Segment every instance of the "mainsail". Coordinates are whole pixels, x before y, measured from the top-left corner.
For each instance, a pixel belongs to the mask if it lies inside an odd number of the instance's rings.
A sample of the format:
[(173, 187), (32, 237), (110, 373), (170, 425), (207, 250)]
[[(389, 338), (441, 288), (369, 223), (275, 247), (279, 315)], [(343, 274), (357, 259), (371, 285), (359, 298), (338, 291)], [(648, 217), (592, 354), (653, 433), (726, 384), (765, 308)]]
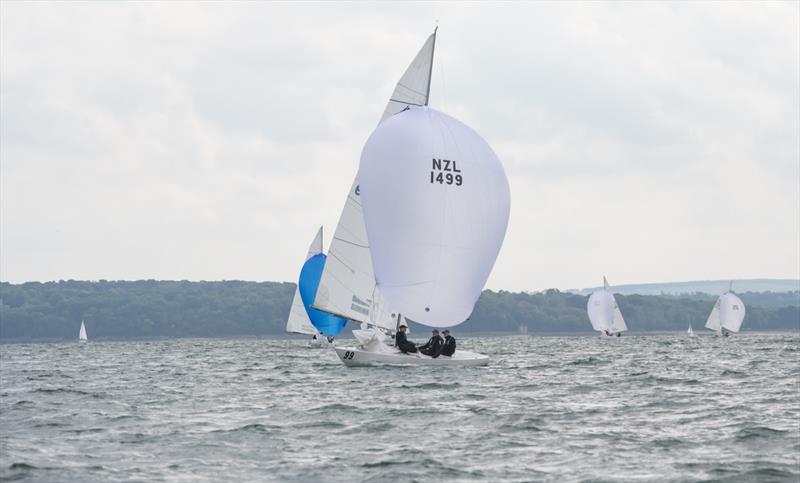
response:
[(494, 265), (506, 232), (510, 208), (510, 190), (503, 166), (490, 146), (474, 130), (448, 115), (426, 107), (411, 107), (379, 124), (363, 148), (359, 170), (364, 200), (364, 215), (377, 284), (390, 307), (412, 320), (433, 327), (449, 327), (462, 323), (469, 317)]
[[(398, 325), (397, 316), (388, 310), (376, 285), (369, 245), (364, 220), (358, 174), (350, 189), (338, 224), (329, 248), (328, 255), (313, 305), (317, 309), (345, 318), (375, 325), (393, 331)], [(382, 116), (381, 121), (411, 106), (427, 105), (428, 101), (436, 31), (429, 37), (396, 86)]]
[[(286, 332), (310, 335), (314, 335), (318, 333), (312, 324), (309, 318), (305, 307), (302, 301), (299, 290), (299, 283), (293, 298), (292, 304), (286, 326)], [(306, 261), (317, 254), (322, 253), (323, 245), (323, 228), (320, 227), (314, 239), (310, 245), (305, 260)]]
[(88, 340), (85, 325), (83, 319), (79, 330), (79, 340), (82, 341), (86, 341)]
[(717, 300), (706, 322), (705, 327), (708, 329), (719, 332), (721, 330), (720, 315), (720, 307), (721, 297), (717, 299)]

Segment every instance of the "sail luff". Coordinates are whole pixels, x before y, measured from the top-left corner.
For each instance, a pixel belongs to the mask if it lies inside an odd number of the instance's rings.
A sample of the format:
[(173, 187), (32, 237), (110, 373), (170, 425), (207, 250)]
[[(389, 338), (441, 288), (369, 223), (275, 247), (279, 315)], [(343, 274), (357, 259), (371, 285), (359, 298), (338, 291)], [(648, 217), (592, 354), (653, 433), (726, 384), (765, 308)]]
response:
[(424, 105), (426, 106), (429, 105), (430, 99), (430, 90), (432, 78), (433, 58), (435, 53), (436, 37), (438, 29), (438, 25), (434, 31), (432, 35), (431, 60), (429, 64), (428, 80), (427, 81), (426, 97)]

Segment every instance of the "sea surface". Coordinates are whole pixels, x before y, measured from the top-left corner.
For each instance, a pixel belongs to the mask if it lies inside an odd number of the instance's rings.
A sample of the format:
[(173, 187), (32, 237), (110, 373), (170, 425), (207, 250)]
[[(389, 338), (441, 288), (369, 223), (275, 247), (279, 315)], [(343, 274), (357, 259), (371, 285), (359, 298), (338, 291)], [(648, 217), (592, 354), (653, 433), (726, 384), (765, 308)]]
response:
[(633, 335), (611, 340), (589, 336), (460, 338), (460, 346), (492, 355), (492, 363), (485, 368), (344, 367), (330, 349), (308, 349), (302, 340), (184, 340), (0, 345), (0, 479), (29, 481), (543, 481), (800, 481), (800, 334), (745, 334), (725, 339), (679, 335)]

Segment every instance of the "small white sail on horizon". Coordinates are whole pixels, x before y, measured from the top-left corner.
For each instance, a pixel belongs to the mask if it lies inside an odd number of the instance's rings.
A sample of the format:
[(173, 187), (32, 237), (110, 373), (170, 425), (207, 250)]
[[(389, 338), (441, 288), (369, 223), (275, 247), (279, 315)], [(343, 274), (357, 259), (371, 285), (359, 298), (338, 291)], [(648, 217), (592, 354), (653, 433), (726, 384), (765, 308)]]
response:
[(88, 340), (87, 334), (84, 322), (82, 319), (79, 331), (79, 341), (84, 342)]
[(694, 332), (691, 323), (690, 323), (688, 328), (687, 333), (689, 337), (693, 337), (694, 336)]
[[(316, 309), (347, 319), (369, 324), (394, 332), (400, 322), (396, 316), (389, 311), (377, 286), (373, 270), (373, 263), (365, 226), (358, 172), (348, 195), (327, 254), (327, 258), (313, 305)], [(427, 105), (428, 101), (436, 30), (428, 38), (397, 84), (389, 100), (379, 123), (410, 106)]]
[[(285, 330), (289, 333), (301, 334), (314, 336), (319, 334), (311, 322), (301, 298), (298, 285), (295, 291)], [(323, 247), (323, 227), (320, 227), (315, 237), (309, 247), (305, 260), (306, 261), (315, 255), (322, 253)]]
[(730, 333), (738, 333), (740, 329), (746, 314), (746, 309), (744, 304), (740, 298), (732, 292), (732, 281), (729, 286), (729, 290), (720, 296), (717, 300), (707, 320), (705, 327), (716, 332), (719, 335)]
[(599, 332), (607, 335), (618, 334), (628, 330), (628, 329), (605, 275), (603, 278), (604, 285), (603, 289), (597, 290), (591, 294), (587, 302), (587, 311), (592, 327)]

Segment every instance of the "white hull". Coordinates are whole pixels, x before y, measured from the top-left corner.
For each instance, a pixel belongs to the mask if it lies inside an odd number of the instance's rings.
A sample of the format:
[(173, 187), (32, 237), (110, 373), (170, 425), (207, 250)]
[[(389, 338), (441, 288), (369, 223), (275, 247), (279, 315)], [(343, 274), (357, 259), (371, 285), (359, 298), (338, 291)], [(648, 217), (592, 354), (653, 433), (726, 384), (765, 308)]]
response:
[(488, 365), (490, 358), (485, 355), (468, 351), (457, 350), (452, 357), (444, 356), (434, 358), (420, 354), (405, 354), (394, 348), (388, 348), (384, 351), (376, 352), (354, 347), (334, 347), (336, 353), (345, 365), (350, 366), (391, 365), (411, 365), (457, 367), (471, 367)]

